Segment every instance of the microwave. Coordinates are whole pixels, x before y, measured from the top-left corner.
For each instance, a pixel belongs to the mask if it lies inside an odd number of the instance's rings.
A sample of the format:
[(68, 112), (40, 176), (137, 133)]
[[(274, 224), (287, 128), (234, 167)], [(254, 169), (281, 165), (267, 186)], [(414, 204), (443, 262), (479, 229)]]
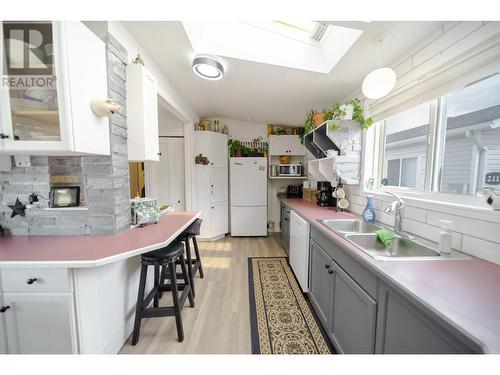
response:
[(301, 176), (302, 174), (302, 165), (300, 164), (279, 164), (278, 167), (278, 175), (281, 176)]

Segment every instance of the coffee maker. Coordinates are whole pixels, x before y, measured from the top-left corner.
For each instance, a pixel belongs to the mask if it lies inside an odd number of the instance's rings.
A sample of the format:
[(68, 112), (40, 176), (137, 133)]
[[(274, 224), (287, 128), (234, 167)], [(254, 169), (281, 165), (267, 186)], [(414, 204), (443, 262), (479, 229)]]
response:
[(333, 191), (333, 187), (332, 187), (330, 182), (326, 181), (317, 181), (317, 205), (324, 207), (331, 206), (331, 207), (335, 207), (337, 203), (337, 198), (333, 197), (332, 193)]

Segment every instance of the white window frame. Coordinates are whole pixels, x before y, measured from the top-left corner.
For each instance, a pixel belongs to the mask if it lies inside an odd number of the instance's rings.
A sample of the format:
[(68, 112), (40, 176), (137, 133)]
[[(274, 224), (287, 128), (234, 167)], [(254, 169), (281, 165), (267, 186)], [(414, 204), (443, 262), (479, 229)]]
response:
[[(399, 195), (410, 204), (426, 209), (435, 210), (452, 214), (487, 220), (500, 218), (500, 212), (492, 210), (483, 197), (460, 194), (455, 194), (439, 192), (440, 175), (433, 171), (441, 168), (445, 143), (443, 143), (446, 127), (438, 124), (446, 124), (441, 118), (439, 123), (439, 116), (446, 117), (446, 103), (443, 95), (432, 102), (430, 111), (429, 132), (427, 138), (426, 175), (423, 192), (413, 188), (391, 186), (381, 187), (381, 178), (384, 168), (385, 130), (385, 120), (376, 123), (364, 133), (363, 149), (365, 150), (363, 160), (361, 193), (374, 195), (378, 198), (386, 200), (392, 198), (384, 191), (390, 191)], [(370, 178), (374, 179), (373, 190), (368, 182)], [(439, 147), (432, 147), (435, 143)]]
[[(387, 185), (389, 188), (392, 187), (400, 187), (402, 178), (403, 162), (404, 159), (416, 159), (417, 162), (416, 167), (417, 176), (416, 177), (417, 183), (418, 181), (418, 172), (420, 168), (422, 162), (422, 158), (420, 154), (411, 153), (413, 154), (408, 154), (403, 156), (397, 157), (391, 159), (383, 160), (384, 165), (382, 171), (385, 170), (387, 171), (388, 167), (388, 163), (389, 161), (398, 160), (400, 161), (399, 170), (399, 186)], [(409, 188), (412, 189), (417, 189), (415, 188)]]

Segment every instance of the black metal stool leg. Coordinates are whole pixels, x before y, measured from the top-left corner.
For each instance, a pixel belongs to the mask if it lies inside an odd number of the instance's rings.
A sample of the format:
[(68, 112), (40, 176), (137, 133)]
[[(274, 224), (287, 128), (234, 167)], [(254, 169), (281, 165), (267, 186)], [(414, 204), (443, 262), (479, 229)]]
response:
[(195, 296), (195, 291), (193, 275), (192, 271), (192, 267), (191, 250), (189, 239), (190, 236), (188, 236), (185, 241), (185, 246), (187, 261), (187, 269), (193, 297)]
[(175, 313), (175, 315), (178, 337), (178, 342), (182, 342), (184, 338), (183, 325), (182, 321), (181, 308), (179, 302), (178, 286), (176, 278), (175, 261), (169, 263), (169, 269), (171, 277), (171, 288)]
[[(160, 280), (160, 284), (158, 285), (162, 285), (165, 283), (167, 276), (166, 277), (167, 266), (163, 265), (162, 267), (161, 265)], [(161, 299), (163, 295), (163, 293), (161, 290), (159, 293), (159, 298)]]
[(141, 264), (141, 268), (140, 279), (136, 309), (132, 341), (132, 346), (137, 344), (140, 332), (140, 327), (141, 323), (144, 297), (145, 286), (147, 277), (147, 264)]
[(160, 276), (160, 267), (159, 265), (155, 265), (154, 268), (154, 287), (153, 287), (156, 291), (153, 302), (153, 307), (155, 307), (155, 308), (159, 306), (159, 300), (160, 296), (159, 294)]
[(182, 256), (178, 259), (180, 259), (180, 263), (183, 277), (185, 285), (190, 288), (190, 290), (188, 296), (190, 304), (190, 308), (195, 306), (194, 296), (191, 285), (191, 282), (186, 271), (186, 264), (185, 260), (183, 256)]
[(193, 236), (194, 252), (195, 250), (196, 259), (196, 263), (197, 261), (199, 266), (199, 270), (200, 278), (202, 279), (204, 278), (204, 274), (202, 266), (201, 259), (198, 247), (196, 236)]

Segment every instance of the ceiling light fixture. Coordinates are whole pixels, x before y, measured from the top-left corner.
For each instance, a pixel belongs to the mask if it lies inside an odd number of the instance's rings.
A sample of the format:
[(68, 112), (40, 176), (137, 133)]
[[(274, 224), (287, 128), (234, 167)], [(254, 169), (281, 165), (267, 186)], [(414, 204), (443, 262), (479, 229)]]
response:
[(192, 68), (195, 74), (202, 78), (209, 80), (219, 80), (223, 78), (224, 74), (224, 68), (221, 62), (213, 57), (204, 55), (197, 55), (193, 60), (192, 64)]
[(376, 35), (371, 41), (379, 43), (379, 54), (378, 69), (374, 70), (367, 75), (363, 81), (362, 86), (362, 91), (365, 96), (370, 99), (379, 99), (389, 94), (394, 87), (396, 82), (396, 74), (391, 68), (385, 67), (381, 67), (381, 58), (382, 42), (388, 40), (391, 36), (390, 32), (386, 31)]

